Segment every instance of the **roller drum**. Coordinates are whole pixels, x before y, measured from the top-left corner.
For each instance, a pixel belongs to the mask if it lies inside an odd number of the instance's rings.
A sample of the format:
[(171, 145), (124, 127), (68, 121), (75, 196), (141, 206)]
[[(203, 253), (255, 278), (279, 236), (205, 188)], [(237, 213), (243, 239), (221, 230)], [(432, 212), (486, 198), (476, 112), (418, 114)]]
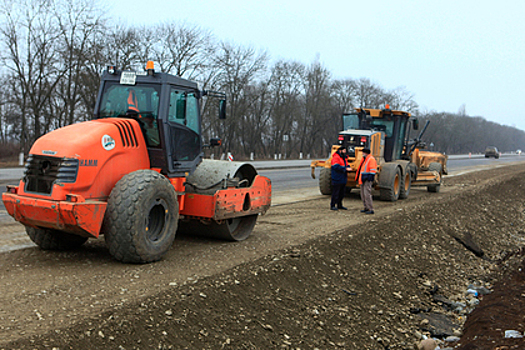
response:
[(252, 184), (257, 172), (253, 166), (248, 163), (213, 160), (205, 159), (199, 164), (194, 172), (186, 178), (186, 193), (194, 193), (212, 195), (217, 191), (224, 188), (223, 186), (225, 181), (236, 179), (235, 181), (239, 183), (239, 187), (248, 187)]
[[(194, 193), (208, 195), (212, 195), (217, 191), (225, 188), (225, 184), (234, 185), (235, 183), (235, 187), (250, 187), (257, 173), (256, 169), (249, 163), (212, 160), (205, 159), (200, 163), (194, 173), (187, 177), (186, 182), (186, 193)], [(189, 219), (181, 220), (179, 224), (179, 233), (197, 235), (226, 240), (231, 241), (240, 241), (249, 237), (255, 225), (258, 215), (249, 215), (218, 221), (209, 221)]]

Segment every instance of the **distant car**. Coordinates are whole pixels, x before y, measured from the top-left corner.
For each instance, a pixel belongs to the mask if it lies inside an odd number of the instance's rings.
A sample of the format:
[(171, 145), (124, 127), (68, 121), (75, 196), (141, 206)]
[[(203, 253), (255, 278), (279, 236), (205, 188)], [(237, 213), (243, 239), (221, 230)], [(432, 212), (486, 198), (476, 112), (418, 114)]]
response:
[(522, 151), (523, 150), (519, 149), (515, 152), (519, 155), (521, 155)]
[(500, 155), (498, 150), (496, 147), (490, 146), (486, 148), (485, 153), (485, 158), (488, 158), (493, 157), (496, 159), (498, 159)]

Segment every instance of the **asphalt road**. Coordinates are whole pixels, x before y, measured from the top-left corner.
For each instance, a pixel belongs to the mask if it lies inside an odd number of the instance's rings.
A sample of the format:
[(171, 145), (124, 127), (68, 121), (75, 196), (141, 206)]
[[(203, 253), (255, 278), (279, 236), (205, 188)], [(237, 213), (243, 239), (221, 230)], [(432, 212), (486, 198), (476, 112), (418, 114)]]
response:
[[(300, 189), (318, 186), (319, 168), (315, 171), (316, 179), (311, 179), (311, 171), (309, 167), (307, 168), (293, 168), (264, 170), (259, 170), (259, 174), (263, 175), (270, 178), (272, 182), (272, 187), (273, 191), (277, 191), (295, 189)], [(525, 156), (509, 155), (499, 159), (479, 157), (467, 158), (469, 157), (459, 158), (449, 158), (447, 165), (449, 173), (454, 172), (471, 169), (476, 167), (520, 161), (525, 161)]]
[[(275, 192), (287, 190), (296, 190), (314, 187), (318, 186), (319, 169), (316, 169), (316, 179), (311, 179), (311, 171), (309, 167), (310, 160), (300, 160), (295, 161), (263, 161), (253, 162), (258, 169), (258, 173), (270, 178), (272, 182), (272, 190)], [(487, 159), (483, 157), (476, 156), (471, 158), (458, 156), (454, 156), (450, 157), (447, 164), (449, 172), (456, 172), (477, 167), (520, 161), (525, 161), (525, 156), (511, 155), (505, 155), (497, 159), (491, 158)], [(5, 183), (9, 181), (3, 180), (4, 185), (0, 185), (0, 193), (5, 192), (6, 188)], [(0, 169), (0, 178), (6, 178), (4, 170)], [(11, 173), (21, 177), (22, 170)], [(3, 204), (0, 200), (0, 210), (5, 210)], [(18, 180), (13, 180), (8, 183), (17, 184)]]

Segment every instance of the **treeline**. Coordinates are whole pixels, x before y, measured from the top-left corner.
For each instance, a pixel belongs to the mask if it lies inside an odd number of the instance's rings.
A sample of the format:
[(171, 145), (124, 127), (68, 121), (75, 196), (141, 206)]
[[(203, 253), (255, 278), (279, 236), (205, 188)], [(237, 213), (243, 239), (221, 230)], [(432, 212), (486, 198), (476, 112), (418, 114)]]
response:
[(203, 100), (203, 140), (218, 136), (224, 140), (222, 152), (231, 152), (238, 159), (254, 154), (256, 158), (311, 156), (326, 156), (341, 127), (341, 115), (355, 107), (382, 108), (388, 103), (394, 109), (406, 110), (431, 123), (423, 139), (436, 150), (450, 153), (482, 152), (487, 145), (495, 145), (503, 151), (525, 148), (525, 132), (460, 113), (421, 113), (412, 93), (401, 87), (389, 91), (366, 78), (334, 79), (327, 67), (317, 60), (308, 64), (287, 60), (272, 61), (267, 52), (217, 39), (210, 31), (192, 24), (174, 21), (148, 26), (128, 26), (106, 16), (95, 0), (23, 0), (16, 2), (6, 0), (1, 4), (0, 53), (4, 69), (0, 71), (0, 141), (2, 145), (17, 143), (25, 153), (38, 137), (54, 129), (91, 118), (100, 81), (100, 74), (108, 64), (115, 64), (121, 69), (141, 69), (147, 60), (154, 60), (157, 71), (167, 72), (198, 82), (201, 89), (225, 91), (228, 97), (228, 119), (224, 122), (217, 119), (210, 106)]
[(454, 114), (450, 113), (441, 113), (433, 112), (420, 115), (420, 125), (424, 125), (425, 120), (430, 120), (430, 124), (422, 139), (426, 141), (427, 148), (430, 148), (430, 144), (434, 143), (434, 149), (449, 154), (483, 153), (487, 146), (496, 146), (500, 152), (513, 152), (519, 149), (525, 149), (525, 132), (513, 127), (501, 125), (487, 120), (481, 117), (471, 117), (461, 113)]

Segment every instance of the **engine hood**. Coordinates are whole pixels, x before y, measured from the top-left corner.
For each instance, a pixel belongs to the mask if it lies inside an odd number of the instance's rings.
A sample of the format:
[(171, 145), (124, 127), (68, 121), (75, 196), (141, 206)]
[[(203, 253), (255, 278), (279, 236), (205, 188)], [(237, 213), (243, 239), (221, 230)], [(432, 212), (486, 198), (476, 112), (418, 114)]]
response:
[[(53, 164), (62, 159), (78, 159), (78, 174), (74, 182), (66, 184), (72, 192), (82, 195), (86, 198), (104, 198), (108, 196), (115, 183), (124, 175), (140, 169), (146, 169), (150, 168), (149, 156), (143, 134), (137, 121), (132, 119), (114, 118), (108, 118), (74, 124), (53, 131), (39, 138), (34, 144), (30, 151), (33, 162), (45, 157)], [(61, 181), (57, 178), (56, 185)], [(62, 163), (56, 163), (57, 168)], [(37, 174), (39, 165), (37, 164)]]
[[(81, 158), (87, 151), (91, 154), (109, 152), (113, 151), (117, 145), (117, 141), (121, 141), (121, 139), (117, 121), (113, 122), (109, 120), (94, 120), (70, 125), (55, 130), (39, 138), (34, 144), (30, 151), (31, 154), (40, 155), (52, 156), (61, 158), (65, 157), (70, 158)], [(124, 123), (124, 120), (119, 121)]]

